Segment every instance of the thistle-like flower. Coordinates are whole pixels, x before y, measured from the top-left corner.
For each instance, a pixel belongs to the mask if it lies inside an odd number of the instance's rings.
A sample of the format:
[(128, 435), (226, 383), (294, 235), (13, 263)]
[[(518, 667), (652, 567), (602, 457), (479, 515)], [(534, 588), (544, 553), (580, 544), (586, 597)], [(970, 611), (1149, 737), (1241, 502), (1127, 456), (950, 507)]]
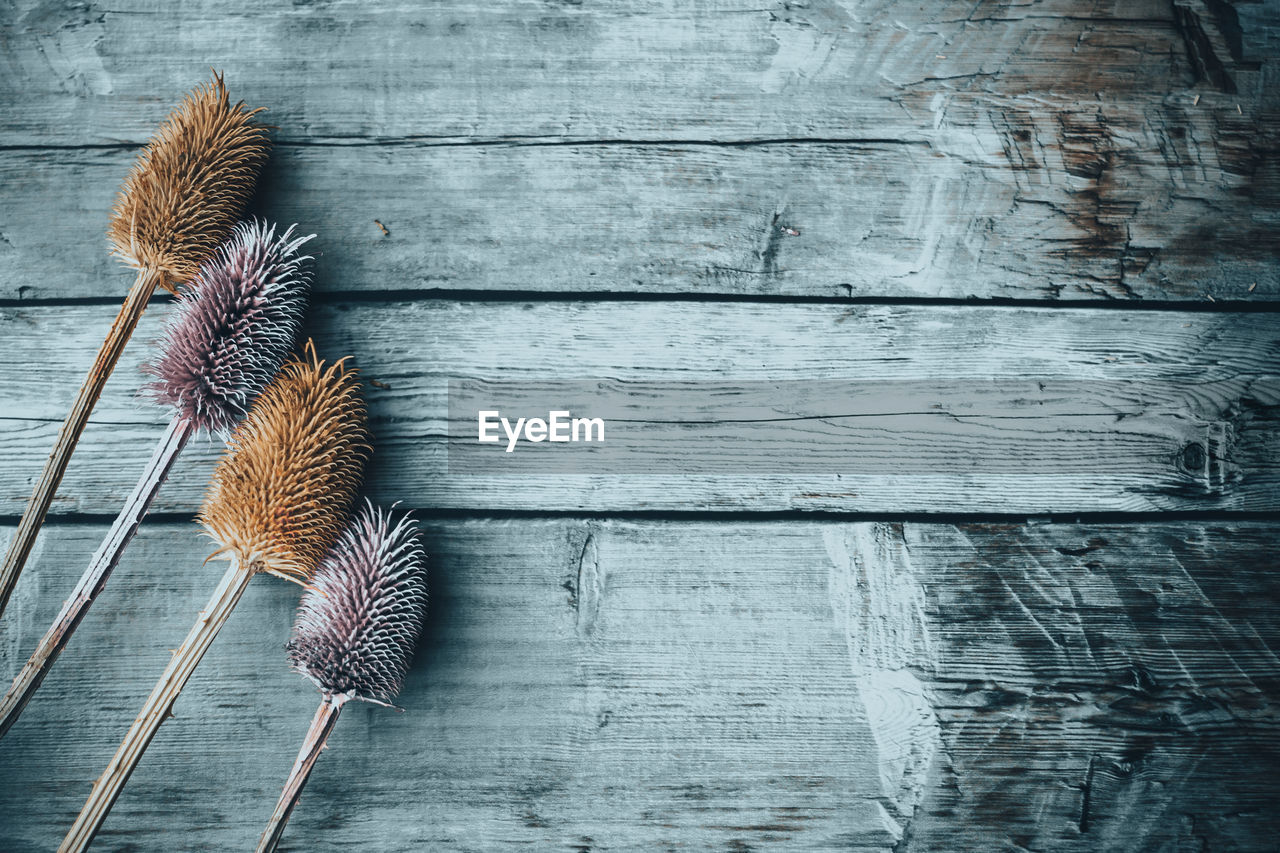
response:
[(420, 544), (418, 527), (407, 514), (394, 524), (389, 514), (367, 503), (321, 561), (300, 604), (288, 652), (292, 668), (312, 681), (325, 695), (340, 695), (380, 704), (391, 704), (399, 693), (426, 616), (427, 593), (424, 553)]
[(277, 804), (257, 847), (257, 853), (274, 851), (316, 761), (327, 742), (344, 704), (352, 698), (388, 706), (398, 695), (425, 620), (427, 600), (425, 561), (417, 526), (407, 514), (394, 524), (390, 514), (367, 504), (323, 558), (300, 605), (288, 651), (292, 667), (320, 687), (322, 699)]
[(309, 578), (322, 556), (346, 525), (348, 511), (359, 487), (370, 448), (366, 410), (356, 372), (345, 365), (345, 358), (325, 368), (308, 340), (305, 358), (289, 360), (230, 437), (230, 452), (219, 461), (198, 519), (221, 546), (215, 554), (227, 554), (243, 564), (296, 582)]
[(181, 692), (253, 577), (262, 571), (297, 581), (305, 580), (346, 525), (350, 505), (359, 486), (369, 451), (367, 417), (355, 372), (341, 360), (326, 368), (308, 341), (305, 358), (288, 361), (232, 434), (228, 452), (219, 462), (200, 514), (201, 523), (221, 547), (214, 554), (229, 557), (231, 565), (185, 639), (178, 647), (59, 848), (60, 853), (81, 853), (92, 842), (125, 784)]
[(107, 232), (114, 255), (138, 270), (155, 270), (165, 274), (160, 284), (173, 292), (177, 283), (194, 277), (200, 264), (227, 238), (252, 194), (259, 171), (265, 163), (270, 145), (266, 129), (252, 120), (261, 109), (248, 109), (241, 101), (231, 105), (222, 77), (216, 73), (212, 80), (195, 88), (165, 121), (139, 157), (120, 190)]
[(299, 248), (314, 235), (295, 238), (293, 225), (277, 237), (274, 225), (259, 221), (238, 224), (229, 241), (201, 266), (194, 279), (183, 288), (178, 307), (166, 326), (158, 359), (143, 368), (154, 377), (143, 392), (200, 428), (227, 438), (257, 396), (283, 366), (301, 328), (310, 287), (309, 256), (299, 255)]
[(292, 226), (277, 239), (273, 225), (241, 223), (229, 244), (203, 265), (193, 286), (186, 288), (164, 334), (159, 359), (147, 369), (157, 378), (145, 388), (152, 398), (173, 410), (173, 419), (142, 475), (61, 611), (0, 702), (0, 737), (14, 724), (108, 580), (189, 437), (202, 427), (225, 437), (279, 370), (292, 348), (302, 323), (309, 287), (309, 274), (297, 249), (310, 237), (294, 238)]

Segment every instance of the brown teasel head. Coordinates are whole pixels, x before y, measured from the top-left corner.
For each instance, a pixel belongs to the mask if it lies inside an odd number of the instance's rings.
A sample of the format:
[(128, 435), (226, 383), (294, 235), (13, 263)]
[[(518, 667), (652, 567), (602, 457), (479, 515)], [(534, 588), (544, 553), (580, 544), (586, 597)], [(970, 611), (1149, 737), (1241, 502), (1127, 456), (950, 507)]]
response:
[(391, 515), (367, 502), (321, 561), (301, 601), (288, 650), (291, 666), (318, 686), (324, 694), (389, 705), (399, 693), (426, 618), (427, 594), (425, 559), (416, 523), (407, 514), (394, 521)]
[(317, 358), (314, 344), (308, 340), (303, 358), (292, 357), (259, 397), (231, 436), (228, 451), (218, 463), (198, 519), (220, 546), (213, 556), (227, 555), (250, 568), (300, 582), (309, 578), (322, 556), (344, 528), (371, 451), (366, 409), (355, 369), (346, 368), (344, 359), (327, 366)]
[(239, 223), (228, 242), (202, 264), (195, 278), (183, 288), (175, 310), (167, 324), (157, 358), (143, 369), (153, 377), (142, 392), (197, 427), (226, 438), (277, 372), (293, 349), (305, 312), (310, 286), (309, 256), (299, 254), (299, 247), (315, 235), (295, 237), (293, 225), (277, 236), (275, 227), (263, 221)]
[(201, 263), (227, 238), (250, 198), (270, 147), (266, 129), (252, 120), (261, 109), (248, 109), (241, 101), (231, 105), (221, 75), (217, 75), (191, 92), (166, 120), (137, 159), (120, 192), (107, 230), (113, 254), (134, 268), (160, 271), (162, 285), (173, 292), (176, 284), (194, 277)]

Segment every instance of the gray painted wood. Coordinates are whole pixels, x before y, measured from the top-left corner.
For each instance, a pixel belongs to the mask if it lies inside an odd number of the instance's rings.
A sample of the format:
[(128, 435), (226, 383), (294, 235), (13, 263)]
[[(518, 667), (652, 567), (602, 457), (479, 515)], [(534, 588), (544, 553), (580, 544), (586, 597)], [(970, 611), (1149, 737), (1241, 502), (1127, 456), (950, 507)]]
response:
[[(835, 510), (881, 512), (1039, 512), (1278, 509), (1280, 464), (1276, 454), (1280, 326), (1267, 314), (1144, 312), (999, 308), (620, 302), (616, 303), (439, 302), (341, 303), (312, 310), (312, 329), (328, 358), (351, 354), (370, 381), (367, 391), (378, 446), (370, 489), (379, 498), (435, 507), (540, 510)], [(669, 465), (650, 476), (551, 473), (520, 477), (446, 472), (446, 386), (450, 377), (530, 382), (554, 379), (713, 381), (720, 384), (776, 382), (779, 409), (760, 416), (835, 416), (795, 439), (795, 455), (843, 446), (869, 460), (862, 473), (842, 474), (842, 468), (794, 473), (770, 466), (766, 454), (740, 471), (699, 476)], [(8, 355), (0, 364), (0, 383), (9, 393), (9, 418), (0, 437), (0, 507), (18, 515), (62, 417), (66, 395), (77, 382), (106, 324), (98, 305), (3, 309), (0, 318)], [(150, 312), (114, 376), (73, 461), (53, 512), (115, 513), (167, 420), (135, 395), (147, 341), (157, 338), (162, 309)], [(201, 498), (217, 445), (195, 443), (159, 496), (156, 510), (193, 512)], [(790, 380), (873, 380), (888, 389), (864, 404), (872, 417), (851, 418), (844, 400), (787, 398)], [(695, 464), (708, 447), (705, 437), (671, 433), (663, 458)], [(904, 416), (894, 385), (924, 381), (935, 384)], [(636, 417), (655, 417), (638, 391)]]
[(262, 194), (262, 211), (326, 235), (322, 286), (337, 291), (444, 289), (1050, 299), (1274, 300), (1280, 292), (1274, 234), (1280, 208), (1280, 133), (1274, 84), (1280, 17), (1255, 4), (1129, 2), (998, 4), (779, 3), (746, 10), (718, 4), (337, 3), (265, 12), (257, 0), (184, 4), (182, 13), (158, 15), (152, 3), (72, 6), (17, 0), (5, 29), (9, 73), (0, 78), (0, 102), (10, 104), (0, 152), (0, 298), (108, 297), (123, 290), (125, 276), (105, 257), (101, 236), (112, 197), (140, 143), (196, 73), (191, 56), (207, 56), (224, 68), (236, 95), (270, 107), (281, 143)]
[[(925, 298), (1142, 299), (1269, 301), (1280, 293), (1275, 244), (1265, 238), (1276, 228), (1275, 206), (1239, 202), (1250, 182), (1198, 153), (1172, 164), (1153, 141), (1116, 154), (1107, 189), (1063, 171), (1062, 157), (1011, 166), (1003, 140), (987, 129), (969, 152), (943, 157), (930, 145), (773, 144), (744, 147), (633, 146), (429, 146), (285, 147), (275, 153), (261, 195), (260, 214), (323, 234), (326, 251), (317, 264), (322, 291), (503, 290)], [(113, 295), (127, 286), (129, 275), (107, 256), (101, 236), (108, 209), (135, 152), (112, 149), (73, 152), (43, 150), (0, 153), (0, 229), (5, 236), (0, 296), (36, 299)], [(1055, 133), (1033, 122), (1005, 133)], [(1099, 218), (1099, 203), (1117, 211)]]
[[(1280, 296), (1280, 11), (1272, 0), (1032, 0), (1026, 3), (767, 2), (314, 2), (275, 7), (257, 0), (85, 3), (9, 0), (0, 16), (0, 519), (15, 520), (129, 276), (106, 257), (102, 234), (115, 190), (154, 124), (211, 63), (225, 70), (234, 95), (269, 107), (278, 142), (256, 210), (317, 232), (319, 302), (310, 325), (327, 357), (353, 352), (364, 373), (379, 446), (368, 492), (382, 500), (459, 511), (427, 523), (433, 600), (429, 630), (398, 713), (348, 708), (288, 831), (286, 850), (437, 850), (1272, 851), (1280, 765), (1277, 525), (1221, 517), (1277, 510), (1277, 325), (1271, 314), (1226, 310)], [(853, 379), (964, 389), (907, 441), (895, 422), (849, 427), (850, 443), (908, 467), (937, 460), (934, 475), (551, 478), (516, 480), (444, 475), (444, 386), (449, 377), (522, 382), (554, 379), (768, 381)], [(298, 590), (258, 579), (120, 800), (96, 850), (245, 850), (261, 830), (316, 702), (315, 690), (285, 669), (282, 653)], [(0, 745), (0, 850), (46, 851), (55, 845), (216, 578), (194, 524), (151, 522), (20, 724)], [(108, 388), (0, 631), (0, 678), (14, 674), (85, 563), (161, 430), (163, 416), (135, 398), (139, 367), (167, 309), (157, 303)], [(896, 299), (1194, 302), (1197, 311), (740, 303), (750, 297)], [(156, 509), (186, 515), (194, 511), (218, 448), (197, 443), (179, 464)], [(851, 522), (734, 520), (734, 512), (813, 510), (850, 513)], [(980, 519), (966, 525), (856, 521), (866, 511), (890, 518), (960, 511)], [(1117, 522), (1070, 526), (990, 520), (1098, 511)]]
[[(288, 830), (289, 850), (595, 850), (738, 849), (870, 850), (1267, 850), (1280, 739), (1273, 696), (1280, 678), (1276, 527), (1259, 524), (994, 525), (626, 522), (595, 518), (500, 520), (428, 522), (433, 601), (430, 627), (401, 700), (406, 713), (359, 707), (346, 711)], [(260, 831), (316, 703), (315, 689), (285, 668), (282, 651), (298, 590), (261, 577), (215, 645), (115, 809), (98, 850), (245, 850)], [(200, 567), (209, 546), (190, 524), (149, 524), (25, 717), (1, 745), (0, 819), (11, 850), (51, 849), (157, 673), (216, 579), (217, 567)], [(106, 527), (61, 524), (48, 533), (0, 631), (0, 673), (12, 673)]]
[[(932, 128), (943, 109), (928, 104), (955, 96), (953, 120), (978, 122), (972, 104), (1008, 96), (1050, 108), (1082, 102), (1157, 103), (1167, 94), (1202, 88), (1217, 106), (1273, 105), (1265, 78), (1274, 61), (1275, 22), (1259, 4), (1234, 3), (1237, 34), (1201, 2), (1183, 2), (1184, 16), (1159, 0), (1100, 0), (1083, 7), (1071, 1), (903, 6), (879, 0), (798, 6), (640, 0), (593, 5), (523, 2), (487, 4), (466, 0), (432, 4), (329, 2), (307, 8), (279, 9), (248, 0), (191, 2), (178, 13), (161, 15), (149, 0), (127, 0), (107, 8), (67, 7), (20, 0), (6, 14), (14, 44), (4, 91), (33, 105), (7, 122), (14, 144), (100, 144), (143, 141), (174, 92), (187, 85), (195, 54), (216, 56), (246, 101), (269, 106), (284, 139), (344, 142), (409, 138), (672, 139), (741, 140), (798, 136), (896, 138)], [(1204, 57), (1188, 54), (1187, 37), (1199, 29)]]

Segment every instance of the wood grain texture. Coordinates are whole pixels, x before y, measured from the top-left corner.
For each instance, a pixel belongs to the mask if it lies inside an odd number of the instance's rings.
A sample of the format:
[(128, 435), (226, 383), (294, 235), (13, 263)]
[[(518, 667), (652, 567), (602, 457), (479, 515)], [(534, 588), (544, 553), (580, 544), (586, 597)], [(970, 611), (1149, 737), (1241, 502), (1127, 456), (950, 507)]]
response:
[[(402, 698), (406, 713), (351, 706), (340, 722), (285, 837), (289, 850), (586, 850), (775, 849), (886, 851), (1268, 849), (1280, 734), (1273, 697), (1280, 680), (1276, 527), (1262, 524), (1004, 525), (628, 522), (595, 518), (503, 520), (428, 521), (433, 602), (429, 630)], [(248, 592), (121, 799), (101, 836), (101, 850), (213, 850), (245, 848), (261, 830), (319, 697), (307, 682), (286, 670), (283, 647), (298, 591), (265, 578)], [(25, 717), (1, 745), (0, 819), (11, 851), (50, 849), (218, 574), (199, 564), (208, 547), (192, 525), (145, 525), (127, 560)], [(0, 670), (10, 673), (105, 528), (91, 523), (53, 528), (0, 633)]]
[[(364, 373), (377, 442), (369, 495), (422, 508), (431, 560), (430, 626), (402, 700), (407, 712), (349, 706), (290, 824), (282, 849), (389, 851), (829, 850), (895, 853), (1272, 851), (1280, 764), (1280, 524), (1242, 518), (1280, 511), (1280, 325), (1268, 308), (1280, 295), (1280, 11), (1274, 0), (688, 1), (317, 0), (299, 3), (9, 0), (0, 13), (0, 519), (15, 520), (129, 276), (106, 257), (103, 229), (118, 184), (163, 113), (215, 64), (237, 98), (269, 107), (277, 141), (254, 210), (316, 234), (318, 300), (309, 323), (326, 358), (351, 353)], [(632, 389), (639, 414), (646, 382), (707, 380), (729, 398), (803, 411), (821, 440), (844, 439), (870, 470), (772, 474), (768, 455), (737, 475), (492, 477), (446, 473), (446, 388), (449, 378), (511, 384), (589, 377)], [(96, 850), (245, 850), (263, 828), (319, 697), (284, 661), (298, 589), (263, 577), (252, 586), (119, 801)], [(121, 568), (0, 752), (0, 851), (45, 851), (57, 843), (216, 579), (197, 526), (146, 522)], [(165, 415), (135, 398), (140, 366), (169, 306), (154, 305), (107, 387), (0, 630), (0, 678), (15, 674), (84, 566), (164, 428)], [(219, 446), (193, 441), (155, 507), (184, 517), (196, 509)], [(798, 390), (810, 379), (882, 383), (894, 392), (824, 400)], [(1098, 512), (1112, 524), (1010, 523), (1008, 518)], [(672, 464), (699, 464), (697, 443), (675, 443)], [(1032, 306), (967, 305), (969, 298), (1032, 301)]]
[(112, 195), (137, 147), (190, 80), (192, 55), (215, 57), (238, 95), (269, 108), (281, 142), (262, 193), (261, 211), (326, 235), (332, 249), (321, 261), (323, 288), (336, 291), (447, 289), (943, 298), (1273, 300), (1280, 294), (1275, 231), (1280, 222), (1280, 123), (1276, 110), (1280, 14), (1262, 4), (1121, 2), (1001, 4), (777, 3), (747, 10), (714, 3), (496, 4), (331, 3), (266, 12), (257, 1), (185, 4), (182, 15), (159, 15), (150, 1), (101, 9), (19, 0), (3, 33), (12, 50), (0, 100), (14, 105), (0, 142), (17, 150), (0, 151), (0, 298), (108, 296), (118, 276), (98, 242)]
[[(1004, 308), (739, 304), (453, 302), (453, 301), (329, 304), (312, 310), (312, 330), (328, 358), (351, 354), (366, 377), (381, 384), (366, 386), (377, 445), (369, 488), (376, 497), (427, 507), (542, 510), (833, 510), (875, 512), (1041, 512), (1278, 509), (1276, 454), (1280, 327), (1269, 314), (1141, 312)], [(794, 401), (820, 423), (820, 434), (796, 437), (795, 455), (843, 446), (868, 460), (856, 477), (826, 470), (795, 473), (769, 465), (766, 456), (738, 473), (684, 474), (682, 458), (694, 469), (707, 441), (675, 434), (666, 446), (671, 465), (648, 476), (561, 472), (516, 478), (446, 471), (446, 385), (450, 377), (530, 382), (567, 378), (617, 381), (704, 380), (732, 390), (735, 383), (778, 382), (779, 414), (790, 414), (789, 381), (835, 379), (883, 383), (936, 382), (929, 409), (904, 418), (895, 398), (867, 403), (873, 417), (842, 418), (848, 404), (839, 400)], [(49, 390), (72, 387), (91, 351), (101, 311), (91, 305), (3, 309), (0, 315), (4, 346), (0, 377), (10, 405), (0, 435), (0, 506), (16, 517), (55, 431), (65, 401)], [(96, 412), (53, 509), (55, 513), (114, 513), (163, 429), (164, 415), (136, 398), (138, 367), (165, 311), (150, 311)], [(193, 443), (156, 501), (156, 511), (193, 512), (199, 501), (218, 445)], [(637, 414), (654, 416), (637, 390)]]
[[(932, 99), (956, 94), (959, 108), (987, 97), (1055, 96), (1063, 101), (1154, 101), (1202, 83), (1205, 94), (1233, 95), (1216, 103), (1274, 106), (1265, 78), (1274, 61), (1275, 24), (1267, 9), (1248, 3), (1181, 2), (1182, 15), (1160, 0), (941, 3), (906, 6), (882, 0), (797, 6), (641, 0), (589, 5), (532, 2), (486, 4), (465, 0), (433, 4), (329, 2), (302, 8), (269, 7), (249, 0), (191, 2), (178, 14), (163, 15), (156, 0), (133, 0), (102, 8), (18, 1), (9, 9), (7, 32), (14, 46), (3, 91), (33, 105), (7, 122), (12, 145), (140, 143), (168, 102), (167, 89), (186, 87), (194, 55), (217, 57), (242, 98), (269, 106), (284, 141), (535, 138), (556, 140), (691, 139), (730, 141), (798, 136), (898, 138), (933, 126)], [(1186, 43), (1203, 32), (1194, 57)]]

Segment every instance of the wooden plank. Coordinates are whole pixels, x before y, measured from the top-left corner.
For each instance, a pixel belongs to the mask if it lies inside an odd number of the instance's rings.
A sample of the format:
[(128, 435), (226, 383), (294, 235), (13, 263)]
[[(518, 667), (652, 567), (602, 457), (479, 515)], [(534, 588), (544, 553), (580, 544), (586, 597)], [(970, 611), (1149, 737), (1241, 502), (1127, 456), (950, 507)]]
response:
[[(747, 11), (711, 4), (566, 5), (349, 3), (263, 14), (254, 2), (185, 4), (179, 14), (144, 1), (98, 14), (21, 0), (9, 26), (10, 74), (0, 78), (0, 102), (13, 104), (0, 153), (0, 299), (110, 295), (123, 286), (99, 239), (115, 188), (158, 117), (190, 80), (192, 50), (222, 58), (239, 95), (270, 106), (282, 140), (263, 195), (263, 211), (319, 232), (325, 240), (321, 284), (327, 290), (445, 289), (1043, 299), (1274, 300), (1280, 293), (1274, 232), (1280, 219), (1280, 124), (1265, 77), (1276, 61), (1269, 17), (1242, 5), (1234, 48), (1202, 4), (1101, 3), (1083, 17), (1073, 3), (924, 5), (887, 14), (835, 5)], [(1188, 57), (1185, 28), (1195, 25), (1216, 64), (1212, 83)]]
[[(929, 128), (940, 115), (992, 98), (1108, 103), (1136, 97), (1148, 104), (1197, 84), (1214, 106), (1274, 104), (1264, 80), (1271, 61), (1272, 15), (1240, 3), (1231, 28), (1199, 2), (1182, 3), (1184, 14), (1150, 0), (1093, 3), (1087, 11), (1071, 0), (860, 6), (844, 4), (749, 9), (723, 2), (619, 2), (594, 6), (524, 2), (493, 4), (464, 0), (434, 4), (333, 2), (320, 7), (276, 9), (248, 0), (191, 2), (176, 10), (152, 0), (128, 0), (103, 11), (18, 0), (7, 10), (8, 73), (3, 79), (3, 99), (15, 105), (6, 133), (10, 145), (70, 145), (140, 142), (152, 131), (157, 116), (199, 73), (192, 56), (217, 56), (238, 97), (270, 108), (285, 140), (479, 139), (538, 138), (581, 140), (624, 139), (897, 138)], [(1200, 42), (1191, 56), (1188, 35)]]
[[(1269, 236), (1280, 223), (1279, 206), (1240, 197), (1261, 188), (1221, 151), (1185, 145), (1173, 137), (1219, 137), (1221, 123), (1188, 113), (1127, 119), (1091, 108), (1088, 114), (1040, 116), (1011, 110), (949, 151), (931, 144), (710, 146), (289, 147), (277, 150), (260, 197), (261, 215), (315, 232), (319, 289), (331, 292), (441, 289), (724, 294), (752, 296), (1082, 299), (1271, 300), (1280, 295), (1280, 250)], [(129, 277), (106, 253), (101, 232), (132, 150), (0, 151), (0, 298), (37, 299), (114, 295)], [(1076, 149), (1058, 150), (1064, 134), (1074, 134)]]
[[(410, 301), (322, 305), (312, 311), (312, 330), (328, 357), (350, 354), (374, 384), (367, 388), (378, 449), (369, 489), (380, 499), (428, 507), (529, 510), (829, 510), (877, 512), (1267, 511), (1280, 507), (1277, 407), (1280, 402), (1280, 329), (1269, 314), (1150, 312), (1008, 308), (627, 302), (584, 303)], [(779, 418), (806, 417), (814, 431), (797, 433), (792, 446), (766, 448), (739, 469), (706, 468), (708, 439), (697, 431), (662, 433), (663, 461), (643, 476), (591, 467), (572, 475), (559, 468), (519, 477), (448, 471), (446, 448), (447, 381), (469, 379), (534, 384), (565, 378), (604, 380), (634, 400), (635, 418), (657, 419), (640, 382), (714, 382), (717, 397), (739, 395), (747, 407), (713, 409), (709, 422), (744, 419), (771, 430)], [(0, 315), (0, 385), (6, 389), (6, 418), (0, 422), (0, 511), (16, 518), (53, 439), (67, 402), (110, 319), (101, 305), (6, 308)], [(104, 394), (54, 506), (54, 513), (115, 513), (161, 430), (162, 415), (137, 398), (138, 367), (165, 311), (151, 311)], [(192, 512), (199, 503), (217, 447), (213, 442), (190, 448), (156, 502), (157, 511)], [(849, 459), (819, 470), (784, 467), (775, 451), (806, 458), (843, 449)], [(810, 379), (859, 382), (858, 394), (806, 400)], [(918, 388), (905, 410), (897, 388)]]
[[(1280, 687), (1277, 528), (1269, 524), (991, 525), (631, 522), (586, 518), (499, 520), (429, 521), (433, 603), (430, 626), (402, 699), (405, 714), (363, 707), (347, 710), (289, 828), (290, 849), (680, 849), (933, 850), (1266, 849), (1280, 744), (1275, 698)], [(315, 705), (315, 690), (285, 668), (282, 651), (298, 590), (261, 578), (246, 596), (116, 806), (100, 845), (108, 850), (243, 850), (259, 832)], [(26, 715), (0, 746), (0, 823), (10, 850), (51, 850), (216, 577), (199, 563), (210, 547), (190, 524), (149, 524)], [(51, 526), (0, 630), (0, 674), (12, 674), (105, 528), (88, 524)]]

